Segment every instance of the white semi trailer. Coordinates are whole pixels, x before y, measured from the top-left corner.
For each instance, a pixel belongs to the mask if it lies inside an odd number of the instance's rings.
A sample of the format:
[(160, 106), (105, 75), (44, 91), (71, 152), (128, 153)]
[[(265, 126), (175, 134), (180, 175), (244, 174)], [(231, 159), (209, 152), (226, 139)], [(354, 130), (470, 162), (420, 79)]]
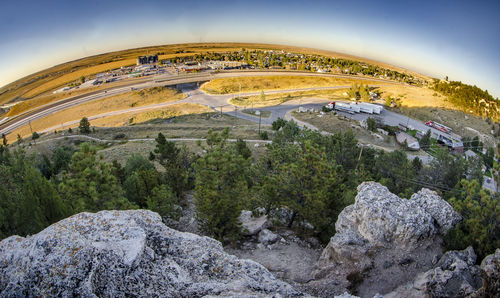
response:
[(382, 106), (366, 103), (354, 103), (336, 102), (332, 102), (326, 106), (328, 109), (333, 110), (333, 109), (350, 113), (351, 114), (363, 112), (363, 113), (374, 114), (379, 114), (382, 112), (383, 108)]

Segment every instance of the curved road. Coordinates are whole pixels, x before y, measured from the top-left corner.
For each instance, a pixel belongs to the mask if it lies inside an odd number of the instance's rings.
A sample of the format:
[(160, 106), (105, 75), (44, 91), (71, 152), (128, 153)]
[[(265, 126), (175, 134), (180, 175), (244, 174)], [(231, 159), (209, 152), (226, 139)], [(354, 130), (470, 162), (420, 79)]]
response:
[[(32, 121), (63, 110), (67, 108), (87, 102), (127, 92), (133, 89), (142, 89), (157, 86), (163, 86), (202, 82), (217, 78), (241, 77), (274, 75), (303, 76), (321, 76), (359, 79), (364, 80), (375, 81), (387, 84), (400, 84), (396, 82), (386, 80), (353, 76), (332, 74), (277, 71), (232, 71), (234, 72), (205, 73), (186, 75), (162, 75), (148, 78), (144, 80), (135, 81), (128, 85), (96, 91), (68, 98), (33, 109), (13, 118), (7, 119), (4, 123), (0, 125), (0, 134), (7, 134), (18, 128), (28, 124)], [(198, 99), (202, 101), (198, 103), (213, 107), (220, 106), (228, 104), (227, 99), (232, 95), (226, 95), (222, 96), (205, 94), (205, 96), (199, 94)], [(309, 90), (334, 89), (340, 87), (323, 87), (319, 88), (312, 88), (270, 91), (264, 92), (268, 94), (282, 92), (305, 91)], [(251, 92), (249, 93), (241, 93), (242, 96), (258, 95), (260, 92)], [(222, 98), (226, 97), (224, 104), (219, 101), (213, 102), (213, 99)], [(351, 87), (349, 86), (343, 86), (341, 88)]]

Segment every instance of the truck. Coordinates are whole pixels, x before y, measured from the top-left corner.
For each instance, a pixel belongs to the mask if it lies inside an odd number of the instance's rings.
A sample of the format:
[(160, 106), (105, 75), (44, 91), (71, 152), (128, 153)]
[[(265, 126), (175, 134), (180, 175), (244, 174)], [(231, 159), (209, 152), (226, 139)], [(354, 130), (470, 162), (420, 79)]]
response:
[(324, 107), (328, 108), (326, 109), (332, 110), (336, 110), (346, 112), (351, 114), (363, 112), (363, 113), (374, 114), (380, 114), (383, 109), (383, 107), (377, 105), (366, 103), (352, 103), (336, 102), (332, 102)]
[(445, 133), (449, 133), (453, 130), (451, 128), (439, 123), (433, 121), (429, 121), (424, 124), (427, 126), (432, 127), (436, 129)]

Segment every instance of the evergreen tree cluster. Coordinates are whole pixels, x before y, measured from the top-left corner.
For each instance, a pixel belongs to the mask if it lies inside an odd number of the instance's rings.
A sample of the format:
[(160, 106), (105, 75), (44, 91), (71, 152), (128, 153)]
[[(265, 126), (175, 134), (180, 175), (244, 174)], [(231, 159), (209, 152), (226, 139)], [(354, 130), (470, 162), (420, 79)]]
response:
[(325, 244), (335, 232), (335, 223), (340, 212), (354, 201), (357, 186), (364, 181), (376, 181), (388, 187), (390, 191), (404, 198), (408, 198), (423, 187), (434, 189), (463, 215), (464, 221), (451, 231), (446, 240), (450, 249), (472, 245), (481, 257), (489, 253), (498, 245), (500, 230), (499, 194), (491, 194), (481, 188), (483, 176), (480, 166), (487, 161), (498, 171), (499, 165), (493, 161), (493, 152), (480, 158), (466, 160), (445, 150), (437, 150), (434, 160), (427, 166), (417, 158), (410, 160), (403, 150), (387, 152), (360, 145), (352, 132), (325, 135), (306, 129), (300, 129), (295, 122), (278, 119), (272, 126), (275, 131), (273, 142), (267, 145), (265, 152), (256, 158), (243, 140), (229, 141), (229, 129), (209, 133), (201, 156), (190, 153), (187, 149), (169, 141), (160, 133), (156, 139), (156, 149), (146, 158), (138, 154), (131, 155), (124, 164), (104, 162), (93, 146), (83, 143), (77, 151), (63, 147), (58, 148), (49, 156), (28, 156), (21, 150), (12, 151), (6, 146), (0, 146), (0, 238), (14, 234), (25, 235), (36, 233), (50, 224), (74, 213), (107, 209), (126, 209), (145, 208), (158, 212), (165, 218), (177, 218), (186, 191), (193, 190), (196, 208), (196, 218), (203, 232), (225, 243), (235, 244), (243, 236), (239, 217), (243, 209), (266, 214), (277, 223), (296, 230), (301, 235), (318, 237)]
[(106, 163), (97, 153), (97, 149), (84, 142), (76, 152), (69, 148), (59, 146), (50, 157), (44, 155), (40, 157), (28, 156), (20, 148), (12, 152), (7, 146), (0, 146), (0, 239), (15, 234), (23, 236), (38, 232), (47, 226), (63, 218), (82, 211), (96, 212), (101, 210), (146, 208), (157, 212), (164, 217), (175, 218), (178, 214), (175, 205), (180, 204), (184, 191), (191, 187), (189, 168), (196, 158), (184, 148), (178, 148), (171, 142), (162, 143), (164, 136), (160, 134), (155, 152), (151, 154), (160, 160), (161, 170), (157, 170), (149, 160), (137, 154), (131, 155), (123, 167), (118, 162)]

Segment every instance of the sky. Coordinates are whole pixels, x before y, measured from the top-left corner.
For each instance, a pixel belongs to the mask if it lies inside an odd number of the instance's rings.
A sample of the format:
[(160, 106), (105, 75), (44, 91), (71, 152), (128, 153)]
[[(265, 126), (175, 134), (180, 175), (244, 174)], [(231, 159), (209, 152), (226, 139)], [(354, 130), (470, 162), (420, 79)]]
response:
[(110, 0), (62, 1), (7, 1), (0, 3), (0, 86), (40, 70), (75, 59), (116, 50), (155, 45), (194, 42), (253, 42), (300, 46), (335, 51), (377, 60), (416, 71), (434, 77), (460, 81), (486, 89), (495, 97), (500, 96), (500, 1), (444, 1), (440, 0), (402, 1), (336, 0), (322, 1), (240, 0), (226, 1), (215, 0), (207, 1), (149, 1)]

